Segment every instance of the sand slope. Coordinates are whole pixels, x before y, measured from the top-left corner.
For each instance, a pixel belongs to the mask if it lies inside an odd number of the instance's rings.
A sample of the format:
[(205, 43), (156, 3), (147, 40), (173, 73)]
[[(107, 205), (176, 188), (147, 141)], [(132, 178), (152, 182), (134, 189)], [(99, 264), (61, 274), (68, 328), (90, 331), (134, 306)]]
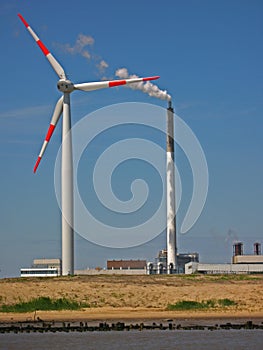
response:
[[(39, 296), (48, 296), (52, 298), (59, 298), (64, 297), (89, 304), (91, 308), (81, 311), (73, 312), (41, 313), (46, 317), (51, 314), (54, 319), (58, 317), (71, 319), (78, 318), (103, 318), (103, 314), (107, 318), (126, 318), (131, 318), (161, 315), (165, 317), (171, 315), (205, 315), (209, 316), (224, 315), (256, 316), (263, 317), (263, 276), (259, 275), (204, 276), (200, 275), (194, 276), (169, 276), (165, 275), (147, 276), (116, 276), (99, 275), (97, 276), (83, 276), (52, 278), (16, 279), (6, 279), (0, 280), (0, 304), (11, 304), (21, 301), (26, 301)], [(192, 300), (201, 301), (211, 299), (224, 299), (225, 297), (234, 301), (238, 304), (227, 308), (221, 308), (199, 312), (167, 312), (166, 308), (169, 303), (173, 304), (180, 300)], [(11, 315), (0, 314), (0, 320), (6, 318), (10, 319)], [(20, 315), (21, 319), (25, 316)]]

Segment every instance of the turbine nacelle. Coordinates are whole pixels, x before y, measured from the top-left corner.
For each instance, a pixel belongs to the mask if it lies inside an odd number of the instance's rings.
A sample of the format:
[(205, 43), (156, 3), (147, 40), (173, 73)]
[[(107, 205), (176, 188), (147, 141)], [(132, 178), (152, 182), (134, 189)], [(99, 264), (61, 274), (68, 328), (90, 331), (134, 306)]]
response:
[(74, 89), (74, 84), (69, 80), (64, 79), (60, 79), (57, 84), (57, 86), (58, 90), (64, 93), (71, 93)]

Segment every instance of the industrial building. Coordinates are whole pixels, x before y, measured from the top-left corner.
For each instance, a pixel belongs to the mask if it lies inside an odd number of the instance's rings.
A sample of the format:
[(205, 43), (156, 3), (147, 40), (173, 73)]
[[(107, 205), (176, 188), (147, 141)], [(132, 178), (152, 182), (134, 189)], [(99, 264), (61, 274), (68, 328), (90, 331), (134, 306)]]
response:
[(263, 273), (263, 255), (261, 255), (261, 243), (254, 243), (254, 255), (243, 255), (243, 242), (238, 242), (233, 245), (233, 252), (232, 263), (226, 264), (207, 264), (195, 262), (188, 262), (185, 266), (185, 274), (199, 273), (204, 274), (244, 274)]
[[(160, 250), (155, 260), (155, 262), (148, 262), (147, 265), (147, 274), (167, 274), (167, 250)], [(184, 253), (182, 254), (177, 254), (176, 259), (177, 263), (176, 267), (177, 267), (176, 273), (180, 273), (183, 274), (185, 273), (185, 265), (190, 262), (199, 262), (199, 254), (197, 253)]]
[(185, 265), (185, 274), (191, 274), (195, 273), (206, 274), (250, 274), (263, 273), (263, 264), (230, 264), (232, 263), (226, 264), (206, 264), (200, 263), (190, 262)]
[(33, 262), (32, 266), (28, 268), (21, 268), (20, 271), (21, 277), (57, 277), (61, 275), (61, 259), (34, 259)]
[(107, 268), (88, 268), (84, 270), (75, 270), (75, 274), (78, 275), (95, 275), (102, 274), (111, 275), (115, 274), (124, 275), (145, 275), (147, 271), (147, 264), (146, 260), (108, 260), (107, 263)]
[(263, 255), (261, 255), (261, 244), (257, 242), (255, 243), (254, 244), (254, 254), (252, 255), (244, 255), (243, 252), (243, 244), (242, 242), (238, 242), (233, 245), (233, 252), (232, 263), (235, 264), (263, 264)]
[(107, 263), (107, 270), (130, 270), (146, 270), (146, 266), (147, 266), (146, 260), (108, 260)]

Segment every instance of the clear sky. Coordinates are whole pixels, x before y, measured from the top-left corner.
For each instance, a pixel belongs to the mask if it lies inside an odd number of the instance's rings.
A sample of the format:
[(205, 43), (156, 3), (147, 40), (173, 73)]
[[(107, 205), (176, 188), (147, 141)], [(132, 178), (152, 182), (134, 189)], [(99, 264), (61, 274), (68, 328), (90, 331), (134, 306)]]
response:
[[(143, 0), (123, 1), (118, 0), (104, 1), (17, 1), (11, 0), (0, 2), (1, 69), (0, 140), (1, 188), (0, 213), (0, 277), (19, 275), (19, 268), (29, 266), (34, 258), (60, 257), (60, 213), (54, 191), (54, 164), (61, 140), (61, 124), (57, 129), (36, 175), (32, 171), (51, 117), (54, 106), (60, 95), (56, 88), (57, 77), (17, 16), (21, 13), (53, 54), (62, 64), (70, 78), (77, 83), (115, 77), (115, 71), (119, 68), (126, 67), (130, 73), (142, 76), (161, 75), (157, 83), (160, 88), (170, 93), (177, 113), (188, 125), (196, 135), (205, 153), (209, 172), (209, 191), (204, 209), (198, 221), (186, 235), (178, 234), (178, 247), (180, 252), (198, 251), (202, 262), (229, 262), (232, 254), (232, 244), (234, 240), (243, 241), (245, 253), (252, 253), (254, 241), (263, 242), (263, 187), (262, 183), (263, 175), (262, 155), (263, 143), (262, 93), (263, 89), (263, 50), (262, 46), (263, 28), (263, 1), (252, 0), (150, 1)], [(129, 258), (153, 260), (159, 250), (165, 248), (165, 233), (143, 245), (127, 249), (115, 249), (98, 246), (76, 235), (75, 244), (75, 268), (105, 266), (107, 259)], [(72, 95), (72, 123), (76, 123), (89, 113), (108, 105), (125, 102), (145, 102), (166, 108), (166, 102), (149, 96), (141, 92), (122, 87), (90, 93), (76, 92)], [(179, 148), (177, 162), (182, 182), (182, 208), (178, 213), (178, 225), (182, 221), (191, 196), (191, 171)], [(118, 180), (125, 194), (125, 182), (129, 193), (129, 183)], [(127, 167), (122, 179), (134, 169)], [(163, 147), (166, 140), (160, 138), (158, 142)], [(88, 155), (94, 159), (96, 153)], [(135, 133), (140, 134), (139, 128)]]

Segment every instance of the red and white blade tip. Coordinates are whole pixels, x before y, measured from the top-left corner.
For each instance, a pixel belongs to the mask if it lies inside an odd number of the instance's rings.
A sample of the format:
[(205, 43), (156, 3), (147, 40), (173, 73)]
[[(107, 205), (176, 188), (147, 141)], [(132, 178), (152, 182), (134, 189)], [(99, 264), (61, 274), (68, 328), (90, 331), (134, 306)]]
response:
[(33, 169), (34, 173), (35, 173), (41, 160), (41, 156), (40, 158), (39, 156), (34, 167), (34, 171)]
[(34, 167), (34, 173), (35, 173), (41, 160), (46, 149), (49, 141), (54, 131), (56, 125), (50, 124), (48, 131), (40, 152), (36, 163)]
[(18, 16), (26, 27), (29, 27), (29, 25), (26, 21), (21, 14), (18, 14)]
[(66, 79), (66, 76), (64, 70), (60, 64), (54, 57), (50, 52), (48, 49), (29, 25), (26, 20), (25, 20), (21, 14), (18, 14), (18, 16), (21, 20), (31, 35), (34, 39), (41, 50), (51, 65), (52, 67), (60, 78)]
[(152, 76), (154, 77), (149, 77), (143, 78), (143, 81), (156, 80), (160, 78), (160, 76)]
[[(33, 31), (32, 29), (26, 21), (21, 14), (18, 14), (18, 16), (21, 20), (25, 26), (30, 32), (30, 33), (34, 38), (34, 39), (45, 56), (49, 55), (50, 53), (50, 51), (48, 49), (38, 37)], [(53, 68), (55, 69), (54, 66)]]

